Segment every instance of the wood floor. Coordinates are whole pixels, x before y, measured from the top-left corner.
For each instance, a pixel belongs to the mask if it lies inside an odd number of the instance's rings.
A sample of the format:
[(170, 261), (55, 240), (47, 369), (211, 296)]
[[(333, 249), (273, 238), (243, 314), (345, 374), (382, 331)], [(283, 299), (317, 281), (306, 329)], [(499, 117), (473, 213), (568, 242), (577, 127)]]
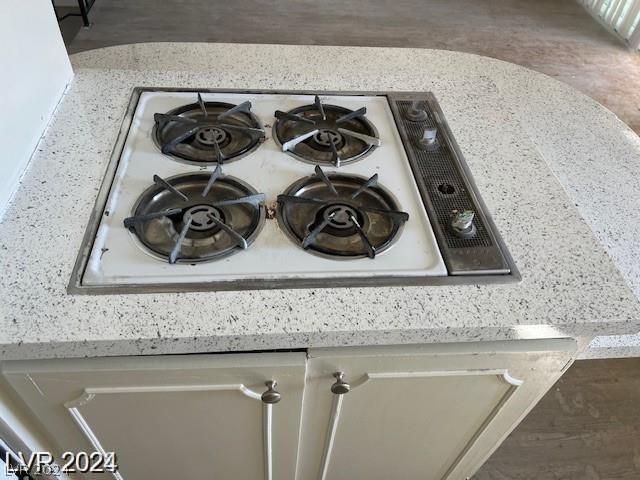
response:
[(585, 360), (576, 362), (565, 374), (507, 439), (475, 476), (475, 480), (640, 480), (640, 358), (633, 359)]
[(576, 0), (248, 0), (221, 1), (208, 0), (97, 0), (90, 14), (93, 25), (88, 29), (82, 28), (69, 46), (70, 52), (118, 44), (156, 41), (230, 42), (341, 45), (408, 47), (450, 49), (486, 55), (526, 66), (555, 77), (575, 87), (607, 106), (636, 131), (640, 133), (640, 54), (631, 53), (585, 12)]

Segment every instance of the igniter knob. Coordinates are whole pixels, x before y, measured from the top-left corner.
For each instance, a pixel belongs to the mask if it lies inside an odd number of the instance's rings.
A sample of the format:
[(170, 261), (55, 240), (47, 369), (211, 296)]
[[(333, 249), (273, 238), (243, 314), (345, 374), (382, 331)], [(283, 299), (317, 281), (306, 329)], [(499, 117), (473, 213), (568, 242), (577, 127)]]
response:
[(476, 232), (476, 228), (473, 222), (475, 215), (474, 211), (468, 210), (462, 211), (454, 211), (450, 223), (450, 228), (455, 235), (461, 238), (469, 238), (474, 236)]
[(421, 102), (417, 101), (413, 101), (410, 106), (405, 115), (407, 119), (414, 122), (419, 122), (428, 120), (428, 115), (425, 109), (421, 106)]
[(423, 132), (421, 138), (418, 139), (417, 144), (420, 149), (429, 151), (436, 150), (439, 146), (437, 135), (437, 128), (426, 128)]

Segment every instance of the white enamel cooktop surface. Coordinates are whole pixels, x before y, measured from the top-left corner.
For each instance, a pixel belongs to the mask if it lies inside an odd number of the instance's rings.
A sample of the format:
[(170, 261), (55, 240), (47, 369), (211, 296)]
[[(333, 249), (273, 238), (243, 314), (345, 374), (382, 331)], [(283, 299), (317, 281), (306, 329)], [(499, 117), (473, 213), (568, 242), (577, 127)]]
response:
[[(219, 260), (194, 264), (170, 264), (152, 256), (123, 224), (125, 218), (132, 215), (132, 208), (142, 192), (153, 183), (152, 176), (156, 174), (163, 178), (189, 172), (212, 171), (214, 167), (200, 167), (184, 164), (160, 152), (152, 137), (153, 113), (163, 113), (180, 106), (196, 102), (196, 92), (142, 92), (121, 156), (105, 209), (91, 253), (82, 281), (83, 285), (110, 285), (212, 282), (247, 279), (325, 278), (375, 276), (443, 276), (447, 273), (385, 96), (322, 96), (322, 102), (354, 110), (367, 106), (367, 117), (377, 128), (382, 145), (362, 160), (339, 168), (324, 168), (325, 173), (337, 172), (369, 177), (377, 172), (380, 184), (395, 196), (401, 209), (410, 215), (400, 237), (393, 246), (372, 259), (334, 260), (312, 255), (294, 244), (279, 227), (275, 219), (268, 219), (258, 237), (248, 249)], [(277, 109), (287, 111), (313, 102), (313, 96), (305, 95), (225, 93), (201, 93), (204, 101), (216, 101), (238, 104), (248, 100), (252, 102), (252, 110), (265, 128), (266, 141), (248, 156), (222, 166), (223, 174), (236, 177), (250, 184), (259, 192), (266, 194), (267, 205), (274, 207), (278, 195), (299, 178), (314, 174), (314, 166), (298, 160), (283, 152), (271, 137), (271, 128), (275, 119), (273, 115)]]

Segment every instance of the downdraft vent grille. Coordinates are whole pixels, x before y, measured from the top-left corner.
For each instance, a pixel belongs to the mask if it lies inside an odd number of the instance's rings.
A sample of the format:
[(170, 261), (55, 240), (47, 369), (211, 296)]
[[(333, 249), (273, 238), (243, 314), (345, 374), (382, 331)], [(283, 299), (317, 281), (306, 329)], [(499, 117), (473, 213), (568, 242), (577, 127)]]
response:
[[(443, 137), (442, 132), (438, 132), (439, 148), (433, 151), (428, 151), (417, 148), (412, 149), (415, 159), (414, 166), (423, 182), (430, 199), (445, 240), (449, 248), (466, 248), (480, 246), (492, 246), (493, 243), (481, 218), (477, 215), (474, 221), (478, 232), (473, 238), (467, 239), (460, 238), (449, 232), (448, 225), (453, 211), (471, 210), (477, 211), (458, 169), (453, 156)], [(437, 128), (433, 112), (426, 101), (418, 104), (428, 112), (428, 118), (420, 122), (411, 122), (407, 121), (403, 123), (409, 139), (420, 139), (425, 128)], [(408, 109), (412, 107), (412, 101), (397, 101), (400, 116), (404, 118)]]
[[(413, 173), (425, 207), (428, 213), (441, 253), (450, 275), (506, 275), (512, 272), (507, 256), (507, 252), (474, 184), (470, 173), (434, 96), (428, 92), (388, 94), (389, 103)], [(456, 235), (450, 226), (455, 211), (461, 212), (467, 210), (474, 212), (472, 223), (467, 229), (468, 237)], [(457, 219), (461, 225), (465, 225), (465, 215)]]

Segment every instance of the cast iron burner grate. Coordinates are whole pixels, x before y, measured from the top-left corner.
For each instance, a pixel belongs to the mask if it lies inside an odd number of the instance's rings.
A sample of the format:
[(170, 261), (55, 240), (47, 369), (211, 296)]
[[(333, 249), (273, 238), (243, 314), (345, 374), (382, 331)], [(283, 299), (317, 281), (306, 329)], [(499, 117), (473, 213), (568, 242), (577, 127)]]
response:
[(197, 93), (197, 102), (174, 109), (164, 114), (158, 113), (154, 115), (155, 125), (153, 135), (162, 152), (177, 158), (184, 162), (197, 165), (221, 164), (236, 160), (252, 152), (265, 140), (265, 133), (258, 119), (251, 111), (251, 102), (247, 101), (237, 105), (220, 102), (204, 102), (200, 94)]
[(302, 106), (287, 112), (277, 110), (274, 115), (277, 119), (273, 127), (274, 137), (285, 152), (300, 160), (317, 165), (329, 165), (337, 167), (360, 160), (372, 152), (376, 147), (380, 146), (380, 140), (374, 125), (366, 117), (366, 106), (354, 111), (335, 105), (323, 104), (317, 95), (313, 104)]
[(304, 249), (316, 255), (334, 259), (355, 259), (368, 257), (372, 259), (389, 248), (399, 238), (404, 224), (409, 218), (408, 214), (399, 210), (398, 201), (384, 188), (378, 184), (378, 174), (374, 175), (368, 179), (360, 176), (334, 173), (326, 175), (320, 167), (316, 165), (315, 174), (298, 180), (288, 188), (284, 194), (278, 196), (277, 219), (282, 230), (296, 243)]
[(212, 173), (207, 172), (187, 173), (164, 179), (154, 175), (154, 183), (140, 196), (133, 209), (133, 216), (125, 219), (124, 224), (154, 256), (170, 263), (193, 263), (217, 260), (247, 248), (257, 236), (265, 222), (265, 195), (256, 192), (251, 186), (232, 176), (223, 176), (219, 165)]

